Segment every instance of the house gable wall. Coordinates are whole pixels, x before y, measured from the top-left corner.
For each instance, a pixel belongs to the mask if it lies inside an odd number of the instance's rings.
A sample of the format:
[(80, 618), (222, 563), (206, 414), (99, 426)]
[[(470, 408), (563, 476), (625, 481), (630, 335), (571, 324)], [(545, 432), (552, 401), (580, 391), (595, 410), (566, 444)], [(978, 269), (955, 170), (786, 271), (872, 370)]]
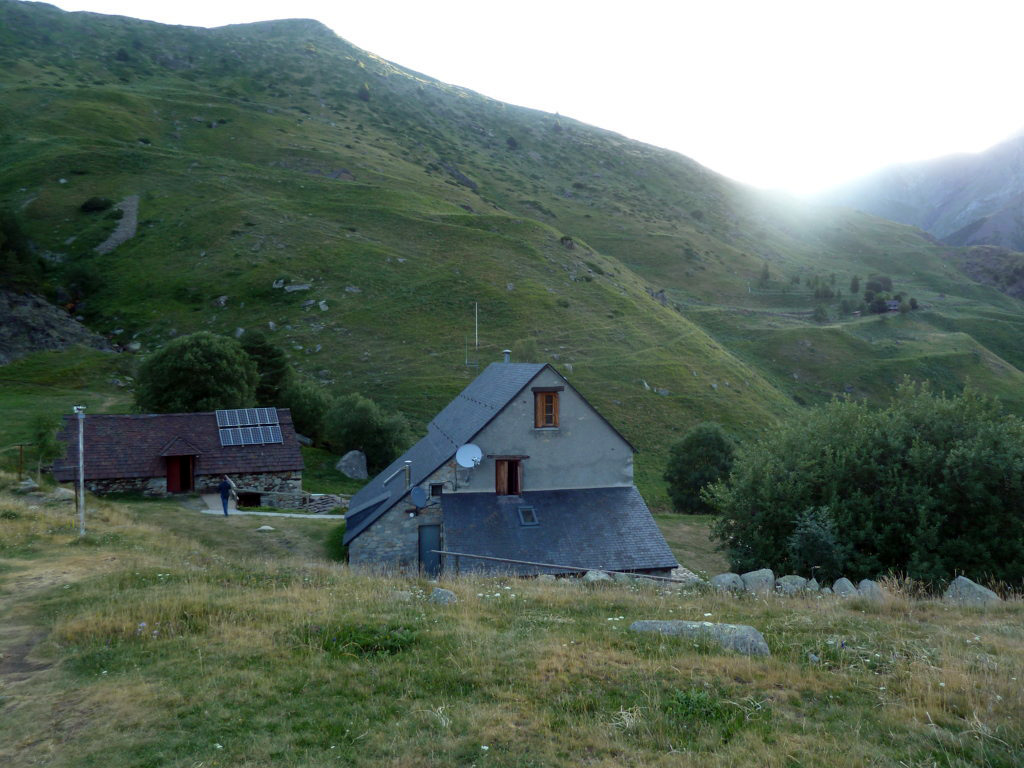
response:
[[(493, 492), (495, 487), (495, 459), (487, 456), (528, 456), (523, 461), (523, 491), (628, 486), (633, 485), (633, 449), (557, 372), (549, 368), (543, 370), (487, 425), (472, 440), (483, 450), (484, 458), (476, 469), (460, 472), (457, 492)], [(559, 426), (555, 428), (534, 428), (534, 387), (565, 387), (559, 393)]]

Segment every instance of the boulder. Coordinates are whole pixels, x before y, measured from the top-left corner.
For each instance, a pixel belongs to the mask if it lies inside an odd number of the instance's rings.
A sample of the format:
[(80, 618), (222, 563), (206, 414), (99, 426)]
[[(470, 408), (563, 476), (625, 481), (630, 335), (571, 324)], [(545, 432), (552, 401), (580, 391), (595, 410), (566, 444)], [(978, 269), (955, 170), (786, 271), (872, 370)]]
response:
[(818, 582), (815, 578), (811, 578), (807, 583), (804, 588), (808, 591), (816, 592), (820, 590), (820, 586)]
[(720, 591), (742, 592), (744, 589), (744, 583), (741, 577), (737, 574), (730, 572), (716, 575), (711, 580), (712, 587)]
[(858, 590), (861, 596), (875, 602), (883, 602), (886, 598), (886, 594), (878, 583), (869, 579), (862, 579), (858, 585)]
[(690, 587), (706, 584), (704, 580), (688, 569), (680, 566), (671, 571), (669, 576), (678, 581), (684, 582), (683, 586)]
[(825, 595), (830, 595), (834, 594), (832, 589), (829, 587), (824, 587), (820, 589), (820, 594)]
[(307, 284), (292, 284), (284, 287), (284, 291), (288, 293), (296, 292), (301, 291), (307, 291), (311, 289), (311, 285)]
[(15, 490), (19, 494), (27, 494), (38, 490), (39, 486), (37, 482), (31, 478), (26, 478), (21, 480)]
[(262, 525), (256, 529), (256, 532), (271, 532), (276, 529), (268, 525)]
[(637, 632), (654, 632), (662, 634), (706, 639), (717, 643), (723, 648), (747, 655), (770, 656), (770, 651), (761, 633), (756, 629), (748, 625), (721, 624), (709, 622), (674, 620), (663, 621), (657, 620), (642, 620), (633, 622), (628, 629)]
[(859, 595), (857, 588), (853, 585), (851, 581), (845, 577), (841, 577), (834, 582), (832, 589), (833, 593), (841, 597), (846, 598), (855, 597)]
[(76, 497), (75, 491), (69, 488), (59, 486), (48, 496), (51, 501), (62, 503), (69, 503), (74, 501)]
[(607, 572), (596, 570), (591, 570), (586, 572), (582, 579), (585, 583), (606, 582), (612, 581), (612, 577)]
[(367, 479), (368, 475), (366, 457), (363, 452), (356, 450), (351, 450), (341, 457), (334, 467), (348, 477), (355, 479)]
[(457, 597), (453, 591), (436, 587), (432, 591), (430, 598), (430, 602), (442, 605), (449, 605), (457, 602)]
[(556, 581), (556, 577), (552, 574), (541, 574), (536, 577), (536, 581), (541, 582), (547, 583), (551, 583)]
[(789, 595), (794, 595), (805, 590), (807, 583), (807, 579), (796, 575), (787, 575), (778, 578), (775, 583), (775, 588), (778, 593)]
[(767, 568), (748, 572), (741, 575), (742, 582), (746, 591), (756, 594), (766, 594), (773, 591), (775, 584), (775, 576), (772, 570)]
[(964, 605), (989, 605), (1002, 602), (1001, 598), (993, 591), (974, 582), (963, 576), (958, 576), (949, 586), (943, 596), (943, 601)]

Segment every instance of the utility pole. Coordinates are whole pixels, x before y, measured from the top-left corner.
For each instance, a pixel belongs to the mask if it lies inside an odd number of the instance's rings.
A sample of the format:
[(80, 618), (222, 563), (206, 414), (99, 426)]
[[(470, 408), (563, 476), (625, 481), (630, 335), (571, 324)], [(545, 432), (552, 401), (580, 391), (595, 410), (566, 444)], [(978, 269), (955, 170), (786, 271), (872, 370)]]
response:
[(475, 302), (475, 349), (479, 350), (478, 317), (479, 319), (479, 306), (478, 302)]
[(78, 422), (78, 502), (79, 524), (79, 533), (80, 537), (84, 537), (86, 533), (85, 526), (84, 469), (84, 422), (86, 406), (82, 405), (78, 405), (73, 407), (74, 412), (77, 416)]

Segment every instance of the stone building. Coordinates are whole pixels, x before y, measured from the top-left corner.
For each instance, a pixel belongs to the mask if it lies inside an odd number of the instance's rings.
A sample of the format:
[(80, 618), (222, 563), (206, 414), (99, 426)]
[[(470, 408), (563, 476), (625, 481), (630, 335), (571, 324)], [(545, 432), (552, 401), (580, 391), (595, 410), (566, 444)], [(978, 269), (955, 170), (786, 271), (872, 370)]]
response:
[[(577, 573), (592, 569), (667, 574), (677, 563), (633, 482), (633, 447), (551, 365), (511, 363), (506, 361), (490, 365), (430, 422), (426, 435), (350, 500), (345, 539), (352, 565), (437, 574), (440, 570), (528, 574)], [(438, 555), (436, 549), (460, 555)]]
[[(192, 492), (213, 493), (225, 473), (238, 487), (240, 503), (249, 506), (297, 507), (303, 505), (304, 495), (301, 488), (303, 461), (289, 409), (258, 408), (199, 413), (120, 415), (87, 415), (84, 420), (85, 486), (94, 493), (139, 492), (153, 496)], [(54, 476), (60, 482), (78, 481), (78, 418), (68, 415), (57, 438), (66, 446), (65, 456), (54, 463)]]

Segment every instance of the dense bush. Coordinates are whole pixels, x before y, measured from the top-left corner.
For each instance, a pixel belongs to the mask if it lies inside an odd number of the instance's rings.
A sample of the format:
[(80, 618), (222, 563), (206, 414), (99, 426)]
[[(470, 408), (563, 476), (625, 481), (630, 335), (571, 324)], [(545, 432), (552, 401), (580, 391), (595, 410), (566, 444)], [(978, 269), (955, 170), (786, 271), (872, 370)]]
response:
[[(1024, 495), (1024, 421), (1002, 414), (995, 403), (969, 391), (955, 398), (936, 395), (927, 387), (904, 383), (888, 407), (880, 409), (845, 400), (810, 410), (759, 440), (740, 447), (730, 477), (709, 488), (708, 500), (721, 514), (714, 533), (737, 570), (768, 566), (785, 571), (807, 566), (797, 542), (808, 540), (809, 520), (799, 518), (809, 508), (826, 508), (834, 529), (837, 569), (856, 579), (895, 570), (923, 580), (945, 580), (961, 572), (973, 578), (991, 576), (1018, 584), (1024, 579), (1024, 514), (1020, 500)], [(830, 526), (819, 518), (820, 540), (827, 541)]]
[(373, 472), (382, 470), (404, 451), (410, 442), (410, 431), (405, 419), (399, 414), (387, 414), (373, 401), (358, 394), (352, 394), (340, 397), (326, 415), (324, 425), (326, 442), (336, 451), (342, 453), (352, 450), (359, 450), (366, 454), (368, 469)]
[(324, 440), (324, 419), (334, 402), (332, 397), (320, 386), (309, 380), (292, 376), (281, 391), (279, 401), (282, 406), (289, 408), (296, 431), (318, 443)]
[(89, 198), (81, 204), (80, 209), (83, 212), (95, 212), (107, 210), (113, 205), (113, 201), (109, 198), (93, 196)]
[(256, 405), (257, 368), (238, 342), (230, 338), (206, 332), (199, 332), (173, 340), (144, 360), (137, 373), (135, 398), (137, 408), (144, 412), (168, 413), (206, 411), (250, 407)]
[(261, 330), (248, 330), (241, 339), (241, 345), (256, 366), (259, 378), (256, 390), (256, 403), (261, 406), (279, 406), (282, 391), (287, 385), (293, 373), (284, 352), (270, 341)]
[(715, 512), (701, 497), (701, 492), (704, 487), (727, 475), (731, 467), (735, 450), (733, 442), (728, 438), (719, 425), (712, 422), (705, 422), (694, 427), (679, 441), (672, 446), (664, 477), (668, 485), (668, 492), (675, 511), (692, 514), (705, 514)]

